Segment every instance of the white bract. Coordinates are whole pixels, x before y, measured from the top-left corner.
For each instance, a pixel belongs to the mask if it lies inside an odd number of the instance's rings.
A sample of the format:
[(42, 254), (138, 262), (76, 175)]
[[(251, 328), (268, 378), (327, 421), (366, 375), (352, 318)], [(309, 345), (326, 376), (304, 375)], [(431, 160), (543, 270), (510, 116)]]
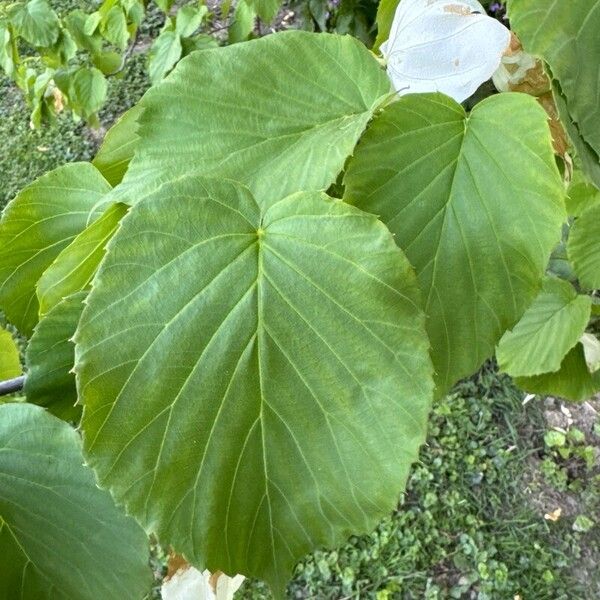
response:
[(175, 572), (172, 576), (165, 579), (161, 589), (162, 600), (233, 600), (234, 594), (241, 586), (245, 578), (242, 574), (230, 577), (222, 573), (215, 575), (207, 570), (201, 572), (190, 565), (186, 565)]
[(418, 93), (439, 91), (460, 102), (472, 95), (481, 84), (490, 78), (499, 66), (503, 55), (510, 43), (510, 31), (498, 21), (486, 15), (484, 8), (476, 0), (401, 0), (396, 11), (389, 38), (380, 48), (387, 61), (387, 71), (394, 87), (399, 94)]

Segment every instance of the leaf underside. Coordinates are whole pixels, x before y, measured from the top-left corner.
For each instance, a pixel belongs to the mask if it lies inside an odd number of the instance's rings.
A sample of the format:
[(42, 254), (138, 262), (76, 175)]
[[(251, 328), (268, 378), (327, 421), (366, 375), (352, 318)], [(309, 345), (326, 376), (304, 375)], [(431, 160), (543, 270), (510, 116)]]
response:
[(260, 199), (276, 201), (296, 191), (325, 190), (335, 181), (377, 105), (391, 90), (387, 77), (374, 58), (359, 41), (351, 37), (288, 31), (237, 45), (192, 54), (181, 61), (175, 70), (164, 82), (150, 90), (140, 102), (143, 107), (138, 134), (142, 139), (122, 183), (110, 197), (131, 204), (166, 180), (188, 173), (228, 178), (245, 183)]

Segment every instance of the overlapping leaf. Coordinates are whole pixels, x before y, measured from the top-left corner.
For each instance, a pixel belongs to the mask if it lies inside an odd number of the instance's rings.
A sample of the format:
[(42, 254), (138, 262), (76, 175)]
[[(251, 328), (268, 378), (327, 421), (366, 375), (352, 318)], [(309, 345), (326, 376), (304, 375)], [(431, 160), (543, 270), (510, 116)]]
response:
[(96, 486), (92, 471), (84, 466), (79, 437), (73, 428), (33, 404), (0, 404), (0, 599), (44, 600), (49, 599), (73, 600), (115, 600), (142, 598), (149, 588), (152, 576), (148, 567), (148, 542), (143, 530), (130, 518), (123, 515), (114, 505), (110, 495)]
[(118, 121), (108, 131), (99, 150), (92, 163), (113, 187), (121, 182), (136, 149), (139, 139), (137, 134), (138, 126), (138, 119), (143, 109), (141, 105), (137, 104), (122, 115)]
[(576, 220), (570, 231), (568, 246), (568, 254), (581, 285), (588, 289), (600, 289), (600, 204), (584, 210)]
[(299, 190), (319, 190), (328, 188), (335, 180), (379, 102), (391, 91), (389, 81), (375, 59), (358, 40), (348, 37), (291, 31), (238, 45), (192, 54), (181, 62), (169, 78), (148, 92), (141, 103), (145, 110), (140, 118), (139, 134), (142, 141), (121, 185), (116, 188), (113, 198), (128, 203), (135, 203), (144, 190), (155, 189), (165, 178), (192, 172), (230, 178), (247, 184), (258, 197), (275, 201)]
[(126, 205), (117, 203), (112, 205), (95, 221), (74, 238), (72, 242), (62, 250), (51, 265), (43, 273), (36, 286), (40, 313), (43, 316), (63, 299), (72, 294), (88, 287), (105, 252), (106, 245), (115, 232), (120, 220), (128, 210)]
[(83, 427), (88, 458), (101, 479), (138, 519), (198, 567), (264, 578), (280, 593), (296, 560), (314, 546), (339, 544), (350, 532), (369, 531), (379, 518), (395, 506), (424, 435), (432, 388), (430, 363), (415, 277), (389, 232), (376, 218), (320, 193), (300, 192), (275, 203), (257, 199), (237, 184), (187, 176), (173, 181), (136, 205), (124, 219), (97, 274), (75, 338), (78, 387), (84, 406)]
[(511, 331), (505, 333), (498, 346), (497, 357), (500, 368), (514, 377), (538, 375), (559, 370), (565, 356), (577, 343), (583, 334), (589, 321), (591, 310), (591, 300), (589, 296), (579, 295), (570, 283), (550, 276), (545, 281), (542, 290), (525, 312), (522, 318)]
[(555, 372), (532, 377), (515, 377), (515, 383), (524, 390), (537, 394), (558, 396), (573, 401), (582, 401), (587, 400), (600, 390), (600, 370), (593, 373), (589, 370), (586, 361), (583, 345), (579, 342), (565, 357), (559, 370)]
[(77, 398), (74, 376), (72, 372), (74, 364), (74, 345), (71, 340), (75, 332), (81, 314), (86, 293), (80, 292), (66, 298), (53, 307), (37, 324), (26, 351), (27, 377), (25, 382), (24, 391), (28, 402), (46, 407), (53, 413), (63, 419), (70, 421), (78, 421), (81, 413), (81, 406), (75, 406)]
[(347, 170), (345, 200), (382, 217), (415, 268), (424, 294), (428, 329), (440, 392), (476, 370), (494, 351), (494, 347), (506, 329), (513, 327), (537, 293), (552, 249), (560, 239), (561, 224), (565, 218), (562, 183), (555, 165), (545, 113), (532, 98), (519, 94), (501, 94), (478, 104), (469, 116), (453, 101), (441, 95), (408, 95), (386, 108), (365, 133)]
[(35, 286), (41, 275), (60, 253), (87, 225), (91, 210), (110, 189), (109, 185), (95, 168), (88, 163), (73, 163), (58, 168), (43, 176), (25, 188), (7, 206), (0, 222), (0, 306), (9, 320), (23, 333), (29, 336), (38, 318), (38, 304)]
[(567, 2), (548, 0), (509, 0), (509, 14), (512, 27), (528, 52), (540, 56), (549, 65), (551, 74), (555, 81), (555, 95), (558, 107), (569, 134), (581, 157), (585, 169), (596, 184), (600, 186), (600, 35), (600, 0), (574, 0)]

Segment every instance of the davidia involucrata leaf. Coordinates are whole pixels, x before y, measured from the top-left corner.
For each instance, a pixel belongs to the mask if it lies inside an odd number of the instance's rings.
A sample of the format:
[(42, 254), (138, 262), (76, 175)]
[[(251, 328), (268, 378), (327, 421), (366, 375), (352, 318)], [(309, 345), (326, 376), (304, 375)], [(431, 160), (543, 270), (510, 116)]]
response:
[(78, 387), (84, 406), (83, 427), (86, 453), (101, 481), (149, 531), (154, 531), (197, 567), (261, 577), (281, 593), (297, 559), (318, 545), (336, 546), (351, 532), (367, 532), (395, 506), (424, 435), (432, 391), (432, 373), (416, 281), (410, 265), (386, 228), (375, 217), (318, 192), (300, 192), (273, 203), (253, 195), (239, 184), (187, 176), (166, 184), (134, 206), (122, 222), (98, 271), (75, 337)]
[(459, 379), (472, 373), (492, 354), (502, 334), (516, 323), (538, 292), (551, 251), (560, 239), (561, 225), (565, 218), (563, 185), (555, 164), (545, 112), (530, 96), (505, 93), (483, 101), (467, 116), (462, 107), (447, 97), (438, 94), (406, 96), (392, 104), (376, 117), (358, 145), (345, 176), (345, 200), (382, 218), (416, 270), (424, 298), (424, 307), (440, 394)]
[(151, 584), (151, 573), (148, 567), (148, 544), (146, 535), (136, 522), (116, 508), (110, 495), (97, 487), (93, 472), (84, 465), (79, 435), (72, 427), (38, 407), (23, 403), (0, 405), (0, 599), (5, 600), (21, 599), (26, 600), (80, 600), (142, 598)]

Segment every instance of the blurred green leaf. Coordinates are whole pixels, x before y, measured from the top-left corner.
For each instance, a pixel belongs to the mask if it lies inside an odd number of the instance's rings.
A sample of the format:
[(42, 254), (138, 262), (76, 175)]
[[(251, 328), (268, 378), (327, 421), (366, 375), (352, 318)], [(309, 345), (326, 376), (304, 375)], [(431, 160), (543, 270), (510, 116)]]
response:
[(47, 0), (30, 0), (26, 2), (18, 2), (9, 7), (8, 14), (10, 19), (19, 35), (32, 45), (39, 47), (41, 46), (46, 47), (52, 46), (57, 40), (60, 32), (60, 26), (59, 19)]

